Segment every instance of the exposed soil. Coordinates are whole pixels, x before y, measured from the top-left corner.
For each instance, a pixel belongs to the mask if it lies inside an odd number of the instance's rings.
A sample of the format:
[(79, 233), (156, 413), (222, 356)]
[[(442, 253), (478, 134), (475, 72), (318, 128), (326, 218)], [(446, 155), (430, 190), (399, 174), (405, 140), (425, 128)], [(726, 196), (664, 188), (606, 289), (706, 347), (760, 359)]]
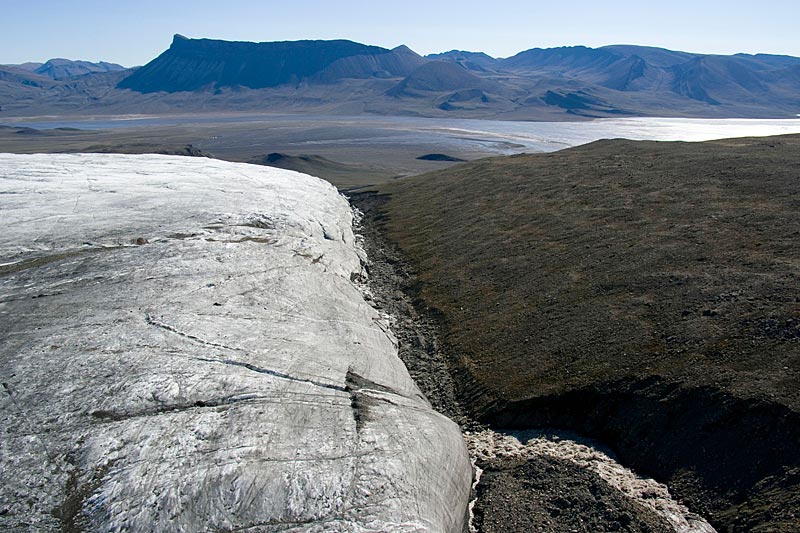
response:
[(800, 520), (800, 353), (796, 328), (800, 320), (800, 216), (800, 136), (693, 143), (603, 141), (556, 153), (487, 159), (400, 181), (380, 188), (392, 196), (384, 208), (389, 236), (415, 265), (419, 298), (442, 319), (441, 342), (453, 365), (459, 397), (475, 419), (496, 427), (561, 427), (578, 431), (610, 445), (624, 463), (669, 484), (675, 493), (722, 531), (797, 531)]

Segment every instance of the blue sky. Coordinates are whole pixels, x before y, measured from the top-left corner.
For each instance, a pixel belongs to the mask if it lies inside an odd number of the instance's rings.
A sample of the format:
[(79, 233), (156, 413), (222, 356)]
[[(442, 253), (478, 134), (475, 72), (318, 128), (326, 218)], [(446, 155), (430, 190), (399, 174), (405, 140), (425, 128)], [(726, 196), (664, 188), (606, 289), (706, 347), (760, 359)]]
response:
[(776, 0), (767, 2), (697, 1), (553, 1), (454, 0), (447, 2), (396, 0), (389, 2), (353, 0), (213, 0), (0, 0), (2, 23), (0, 34), (0, 64), (45, 60), (52, 57), (112, 61), (128, 66), (146, 63), (168, 47), (175, 32), (188, 36), (253, 41), (345, 38), (368, 44), (390, 47), (405, 44), (422, 54), (455, 49), (479, 50), (501, 58), (529, 48), (568, 45), (642, 44), (702, 53), (762, 52), (800, 56), (799, 1)]

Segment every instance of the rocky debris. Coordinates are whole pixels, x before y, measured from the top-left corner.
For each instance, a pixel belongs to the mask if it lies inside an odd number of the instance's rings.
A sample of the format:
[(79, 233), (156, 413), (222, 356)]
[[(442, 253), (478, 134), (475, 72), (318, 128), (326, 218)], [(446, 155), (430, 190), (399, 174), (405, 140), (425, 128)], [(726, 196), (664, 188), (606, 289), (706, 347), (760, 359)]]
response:
[(199, 158), (86, 154), (78, 155), (0, 155), (0, 196), (5, 230), (0, 239), (0, 365), (3, 383), (0, 398), (0, 529), (62, 530), (461, 531), (465, 517), (471, 469), (459, 427), (432, 410), (397, 356), (396, 342), (385, 319), (365, 302), (351, 279), (361, 277), (364, 258), (353, 241), (351, 208), (329, 183), (298, 173)]
[[(472, 457), (481, 474), (478, 489), (477, 522), (483, 532), (511, 530), (510, 524), (525, 525), (525, 530), (636, 531), (673, 531), (681, 533), (714, 533), (714, 528), (673, 498), (666, 486), (639, 475), (621, 465), (612, 452), (598, 443), (564, 432), (536, 430), (512, 431), (485, 430), (465, 434)], [(534, 512), (520, 513), (525, 507), (534, 508)]]
[(400, 251), (386, 240), (381, 230), (376, 209), (383, 202), (382, 198), (370, 193), (352, 193), (351, 202), (357, 210), (356, 237), (369, 260), (366, 266), (369, 274), (363, 281), (365, 298), (389, 323), (398, 340), (398, 354), (414, 380), (436, 411), (443, 414), (463, 427), (473, 427), (456, 397), (456, 387), (449, 370), (449, 365), (438, 334), (439, 325), (431, 309), (418, 309), (420, 302), (413, 297), (415, 278), (413, 272)]

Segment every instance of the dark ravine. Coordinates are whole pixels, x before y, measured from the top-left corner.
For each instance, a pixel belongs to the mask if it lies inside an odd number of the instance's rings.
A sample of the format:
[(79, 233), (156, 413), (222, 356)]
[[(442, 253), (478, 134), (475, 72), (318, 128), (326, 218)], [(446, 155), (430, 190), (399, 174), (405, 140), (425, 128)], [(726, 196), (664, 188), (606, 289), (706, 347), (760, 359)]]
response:
[(656, 379), (646, 382), (620, 382), (526, 402), (498, 404), (480, 419), (503, 427), (520, 428), (551, 426), (569, 428), (591, 436), (611, 445), (624, 462), (636, 470), (665, 482), (695, 511), (700, 513), (721, 531), (793, 531), (800, 500), (797, 443), (800, 442), (800, 421), (795, 413), (778, 404), (737, 399), (715, 390), (702, 388), (685, 388)]
[[(473, 531), (486, 533), (542, 531), (590, 531), (663, 532), (674, 531), (662, 517), (620, 493), (594, 472), (581, 468), (566, 460), (543, 456), (526, 459), (496, 458), (477, 464), (484, 472), (476, 488)], [(441, 317), (419, 297), (419, 282), (412, 266), (395, 244), (387, 240), (384, 227), (385, 215), (381, 209), (389, 198), (372, 192), (348, 193), (352, 205), (363, 214), (358, 230), (369, 258), (368, 281), (373, 306), (395, 318), (392, 328), (398, 339), (399, 354), (413, 378), (435, 409), (455, 421), (467, 432), (481, 432), (494, 425), (492, 420), (479, 421), (470, 414), (475, 411), (470, 403), (486, 396), (473, 390), (471, 396), (459, 381), (464, 376), (442, 342), (440, 334)]]

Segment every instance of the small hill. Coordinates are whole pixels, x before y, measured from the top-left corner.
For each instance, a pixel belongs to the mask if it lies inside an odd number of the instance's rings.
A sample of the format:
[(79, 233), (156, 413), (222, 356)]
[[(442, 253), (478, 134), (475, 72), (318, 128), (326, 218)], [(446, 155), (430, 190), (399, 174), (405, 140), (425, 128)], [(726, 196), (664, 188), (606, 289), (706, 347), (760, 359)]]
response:
[(3, 66), (11, 67), (31, 72), (33, 72), (44, 64), (40, 62), (24, 62), (26, 63), (5, 65)]
[(497, 88), (496, 83), (478, 76), (459, 65), (451, 62), (439, 61), (430, 61), (417, 68), (408, 76), (386, 93), (391, 96), (417, 96), (421, 93), (446, 92), (467, 89), (476, 89), (490, 91)]

